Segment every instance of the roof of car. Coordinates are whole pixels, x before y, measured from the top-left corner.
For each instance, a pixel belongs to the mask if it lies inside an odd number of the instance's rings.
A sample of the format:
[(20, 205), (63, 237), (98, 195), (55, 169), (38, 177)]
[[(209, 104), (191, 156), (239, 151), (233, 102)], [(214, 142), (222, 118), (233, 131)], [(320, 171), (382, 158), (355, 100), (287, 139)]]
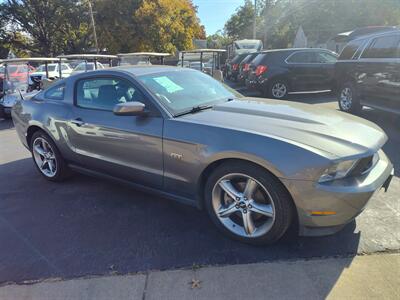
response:
[(119, 66), (103, 69), (86, 72), (93, 74), (94, 72), (103, 73), (110, 71), (120, 71), (130, 73), (134, 75), (135, 76), (139, 76), (148, 74), (152, 74), (161, 72), (170, 71), (178, 71), (193, 70), (191, 69), (174, 66), (158, 65), (126, 65), (122, 66)]
[(350, 41), (350, 42), (358, 40), (363, 40), (372, 38), (381, 36), (390, 35), (394, 33), (400, 34), (400, 28), (393, 28), (393, 30), (383, 31), (373, 33), (360, 36)]
[(283, 49), (278, 49), (264, 50), (259, 53), (265, 53), (282, 52), (288, 52), (293, 51), (291, 52), (300, 51), (321, 51), (321, 50), (325, 51), (329, 51), (331, 50), (320, 48), (287, 48)]

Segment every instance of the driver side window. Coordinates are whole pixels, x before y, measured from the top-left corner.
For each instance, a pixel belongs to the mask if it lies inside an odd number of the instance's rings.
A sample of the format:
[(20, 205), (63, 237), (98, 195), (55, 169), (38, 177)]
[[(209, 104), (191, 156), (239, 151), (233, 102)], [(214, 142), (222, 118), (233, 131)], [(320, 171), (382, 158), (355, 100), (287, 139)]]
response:
[(100, 77), (98, 78), (92, 78), (79, 80), (76, 85), (76, 105), (83, 108), (112, 111), (115, 105), (121, 103), (137, 101), (147, 104), (145, 97), (142, 92), (135, 87), (130, 81), (121, 78), (113, 77)]

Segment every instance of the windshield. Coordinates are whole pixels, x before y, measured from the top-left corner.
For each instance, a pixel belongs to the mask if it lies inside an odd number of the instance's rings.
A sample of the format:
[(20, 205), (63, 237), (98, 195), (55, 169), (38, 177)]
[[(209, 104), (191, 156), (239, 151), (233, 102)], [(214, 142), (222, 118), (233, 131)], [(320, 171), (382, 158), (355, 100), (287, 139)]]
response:
[(139, 80), (156, 96), (161, 104), (170, 112), (174, 115), (187, 111), (194, 107), (211, 105), (219, 102), (223, 102), (235, 98), (242, 97), (241, 95), (228, 87), (209, 76), (201, 72), (188, 69), (183, 69), (178, 71), (171, 71), (145, 75), (139, 76)]
[[(48, 65), (47, 69), (48, 69), (49, 72), (52, 72), (56, 70), (56, 65)], [(36, 70), (39, 72), (45, 72), (46, 70), (46, 66), (44, 65), (40, 65), (38, 69)]]

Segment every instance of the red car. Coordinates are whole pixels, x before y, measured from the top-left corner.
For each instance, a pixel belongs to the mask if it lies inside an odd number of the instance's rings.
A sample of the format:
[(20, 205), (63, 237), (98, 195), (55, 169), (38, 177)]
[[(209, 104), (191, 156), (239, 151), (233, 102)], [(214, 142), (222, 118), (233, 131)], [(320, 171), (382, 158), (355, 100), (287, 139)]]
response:
[[(29, 73), (35, 72), (35, 68), (31, 66), (25, 65), (8, 65), (7, 69), (8, 73), (8, 77), (10, 81), (27, 82), (28, 80), (28, 66), (29, 68)], [(4, 78), (4, 67), (3, 67), (1, 68), (0, 69), (0, 78)]]

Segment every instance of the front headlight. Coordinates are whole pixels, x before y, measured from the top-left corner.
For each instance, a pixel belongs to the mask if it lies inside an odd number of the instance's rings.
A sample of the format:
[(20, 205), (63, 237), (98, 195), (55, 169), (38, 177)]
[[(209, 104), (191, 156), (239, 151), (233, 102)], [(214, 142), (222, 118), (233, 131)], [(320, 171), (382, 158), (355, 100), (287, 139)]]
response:
[(334, 180), (346, 177), (354, 167), (356, 164), (358, 160), (345, 160), (347, 161), (342, 161), (333, 165), (325, 170), (321, 176), (319, 180), (320, 183)]

